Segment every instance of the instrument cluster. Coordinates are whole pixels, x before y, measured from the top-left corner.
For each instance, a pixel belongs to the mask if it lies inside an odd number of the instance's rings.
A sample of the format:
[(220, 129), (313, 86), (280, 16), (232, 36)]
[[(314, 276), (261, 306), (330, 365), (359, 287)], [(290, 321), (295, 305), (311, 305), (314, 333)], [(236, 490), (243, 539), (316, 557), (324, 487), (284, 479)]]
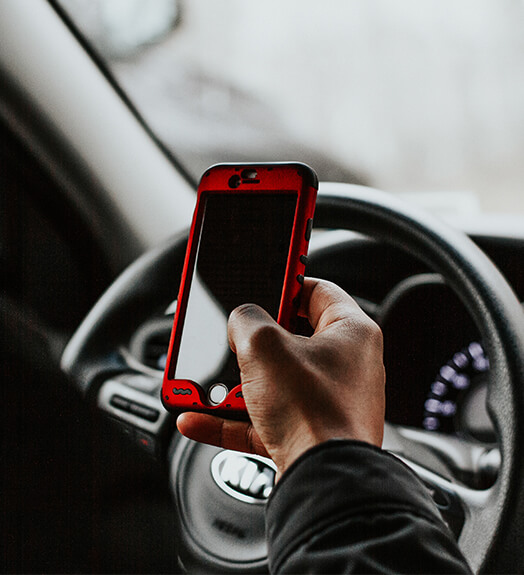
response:
[(378, 308), (377, 319), (384, 332), (385, 360), (387, 379), (386, 389), (387, 403), (386, 417), (389, 422), (416, 427), (431, 432), (449, 433), (484, 443), (496, 443), (496, 433), (487, 410), (486, 404), (489, 376), (489, 359), (485, 351), (478, 331), (461, 301), (437, 274), (421, 274), (401, 281), (386, 297)]

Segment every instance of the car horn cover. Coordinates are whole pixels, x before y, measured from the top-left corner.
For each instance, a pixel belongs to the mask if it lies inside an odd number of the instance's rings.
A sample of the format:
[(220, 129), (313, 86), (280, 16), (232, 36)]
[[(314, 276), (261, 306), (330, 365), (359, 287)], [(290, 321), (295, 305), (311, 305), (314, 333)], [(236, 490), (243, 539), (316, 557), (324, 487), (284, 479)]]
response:
[(180, 556), (186, 568), (205, 567), (211, 571), (218, 568), (231, 572), (257, 572), (267, 564), (267, 547), (265, 537), (264, 505), (273, 486), (276, 470), (272, 462), (264, 458), (232, 451), (226, 451), (210, 446), (193, 442), (181, 437), (177, 442), (171, 465), (171, 480), (179, 515), (179, 534)]

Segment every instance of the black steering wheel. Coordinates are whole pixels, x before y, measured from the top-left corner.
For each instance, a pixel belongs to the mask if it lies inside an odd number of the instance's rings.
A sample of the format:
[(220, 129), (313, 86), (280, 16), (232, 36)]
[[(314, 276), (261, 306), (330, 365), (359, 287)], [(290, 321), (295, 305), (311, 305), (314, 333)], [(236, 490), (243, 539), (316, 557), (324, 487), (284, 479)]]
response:
[[(319, 192), (315, 220), (316, 228), (353, 230), (404, 249), (425, 262), (434, 271), (440, 274), (463, 302), (479, 330), (490, 361), (488, 408), (497, 432), (501, 457), (496, 480), (488, 489), (478, 490), (467, 487), (431, 466), (435, 458), (429, 457), (423, 463), (410, 461), (406, 442), (415, 441), (395, 432), (394, 426), (386, 425), (386, 446), (412, 466), (426, 484), (458, 502), (462, 519), (458, 530), (459, 544), (474, 572), (521, 572), (524, 567), (524, 553), (519, 553), (524, 529), (524, 417), (520, 416), (524, 411), (524, 313), (512, 290), (492, 263), (465, 235), (381, 192), (364, 187), (341, 184), (322, 184)], [(229, 494), (215, 474), (226, 457), (218, 449), (193, 443), (177, 435), (171, 417), (162, 410), (159, 397), (160, 376), (131, 357), (125, 346), (139, 325), (160, 308), (165, 309), (176, 296), (184, 257), (186, 238), (184, 234), (142, 256), (121, 275), (101, 298), (80, 326), (63, 353), (62, 367), (87, 398), (112, 417), (124, 423), (136, 441), (156, 457), (167, 457), (171, 466), (173, 491), (179, 514), (179, 535), (182, 559), (187, 568), (234, 572), (263, 571), (266, 567), (262, 502), (267, 492)], [(240, 469), (247, 464), (255, 465), (259, 473), (268, 473), (269, 464), (254, 459), (230, 463)]]

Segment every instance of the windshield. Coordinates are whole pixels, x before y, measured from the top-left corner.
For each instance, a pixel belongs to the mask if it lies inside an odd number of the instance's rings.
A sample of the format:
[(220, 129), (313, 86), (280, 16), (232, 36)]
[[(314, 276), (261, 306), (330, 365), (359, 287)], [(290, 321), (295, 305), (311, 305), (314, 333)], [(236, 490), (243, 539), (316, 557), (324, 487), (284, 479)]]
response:
[(267, 0), (263, 2), (190, 0), (61, 0), (61, 4), (108, 64), (116, 78), (151, 127), (196, 180), (208, 165), (223, 161), (299, 160), (310, 164), (323, 180), (362, 183), (409, 196), (435, 210), (524, 212), (524, 72), (524, 34), (522, 29), (524, 2), (517, 0), (464, 0), (458, 4), (435, 0), (369, 1)]

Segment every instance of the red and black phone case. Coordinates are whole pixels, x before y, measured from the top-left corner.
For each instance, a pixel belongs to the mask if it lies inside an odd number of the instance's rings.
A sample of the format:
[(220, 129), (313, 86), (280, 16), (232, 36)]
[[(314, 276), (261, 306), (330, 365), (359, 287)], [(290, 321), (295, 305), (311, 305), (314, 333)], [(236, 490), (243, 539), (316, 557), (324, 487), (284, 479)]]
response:
[(163, 405), (167, 410), (177, 414), (187, 411), (191, 411), (214, 414), (231, 419), (248, 419), (240, 383), (230, 390), (220, 405), (210, 405), (206, 398), (206, 393), (199, 383), (188, 379), (175, 379), (174, 377), (197, 252), (206, 198), (214, 192), (233, 194), (259, 193), (292, 192), (298, 194), (277, 322), (288, 331), (295, 331), (309, 243), (312, 228), (318, 185), (317, 175), (309, 166), (301, 163), (278, 163), (224, 164), (214, 165), (203, 174), (197, 192), (197, 200), (189, 236), (185, 259), (161, 392)]

